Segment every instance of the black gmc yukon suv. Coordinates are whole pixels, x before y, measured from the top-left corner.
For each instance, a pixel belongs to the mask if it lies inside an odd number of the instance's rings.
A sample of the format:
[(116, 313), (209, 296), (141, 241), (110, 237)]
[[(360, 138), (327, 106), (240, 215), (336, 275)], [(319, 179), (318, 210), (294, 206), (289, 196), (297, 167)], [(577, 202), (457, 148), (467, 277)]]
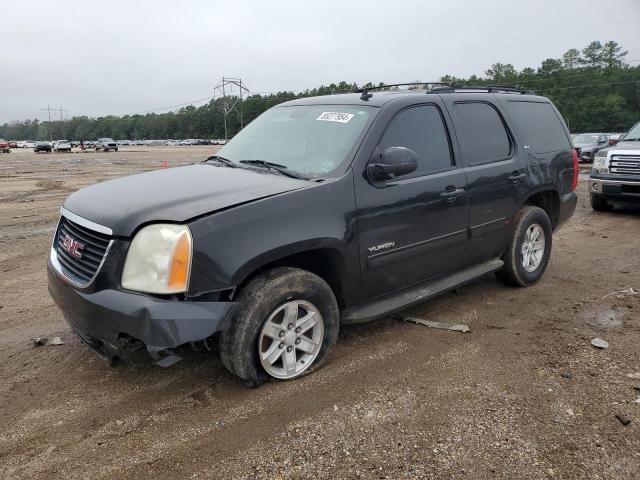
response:
[(203, 341), (219, 331), (221, 359), (228, 370), (255, 386), (269, 377), (289, 380), (313, 371), (327, 359), (341, 324), (367, 321), (395, 312), (493, 271), (510, 284), (528, 286), (541, 278), (550, 258), (553, 231), (574, 214), (579, 163), (562, 118), (549, 99), (513, 88), (498, 87), (470, 88), (442, 87), (413, 91), (374, 91), (294, 100), (272, 108), (248, 125), (214, 156), (199, 164), (135, 175), (86, 187), (66, 198), (48, 261), (49, 290), (73, 329), (94, 350), (111, 361), (142, 341), (153, 356), (188, 342)]

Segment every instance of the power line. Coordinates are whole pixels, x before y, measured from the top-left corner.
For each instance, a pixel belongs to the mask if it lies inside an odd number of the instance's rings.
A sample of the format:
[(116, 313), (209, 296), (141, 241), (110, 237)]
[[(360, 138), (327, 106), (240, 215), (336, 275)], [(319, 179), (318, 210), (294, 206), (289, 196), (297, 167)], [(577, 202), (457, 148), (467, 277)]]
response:
[(545, 91), (558, 90), (562, 90), (582, 88), (601, 86), (620, 85), (625, 84), (640, 83), (640, 80), (630, 80), (632, 81), (614, 82), (603, 83), (593, 84), (587, 84), (575, 86), (567, 87), (553, 87), (545, 89), (537, 90), (541, 92)]
[[(640, 18), (607, 23), (605, 26), (601, 24), (570, 28), (559, 31), (525, 36), (516, 38), (506, 42), (502, 40), (470, 44), (462, 46), (438, 51), (422, 52), (415, 52), (410, 54), (398, 55), (392, 57), (382, 58), (378, 57), (374, 60), (376, 65), (383, 65), (401, 62), (411, 59), (428, 59), (465, 52), (474, 51), (480, 51), (492, 48), (498, 48), (519, 45), (523, 43), (529, 44), (533, 41), (538, 40), (546, 41), (570, 37), (587, 33), (592, 34), (599, 30), (610, 30), (611, 26), (620, 24), (640, 22)], [(289, 71), (302, 72), (320, 70), (326, 71), (330, 70), (352, 68), (362, 66), (370, 66), (372, 62), (370, 58), (360, 62), (356, 62), (328, 67), (324, 66), (317, 66), (300, 69), (300, 67)], [(276, 76), (272, 75), (264, 77), (257, 77), (258, 79), (273, 78)], [(287, 70), (279, 70), (278, 76), (287, 72)], [(631, 26), (618, 28), (618, 29), (635, 27)], [(576, 31), (576, 34), (566, 33)]]
[(192, 100), (177, 104), (148, 110), (146, 111), (137, 112), (131, 115), (141, 115), (151, 113), (158, 111), (171, 109), (190, 105), (204, 101), (208, 101), (211, 100), (211, 95), (203, 98)]

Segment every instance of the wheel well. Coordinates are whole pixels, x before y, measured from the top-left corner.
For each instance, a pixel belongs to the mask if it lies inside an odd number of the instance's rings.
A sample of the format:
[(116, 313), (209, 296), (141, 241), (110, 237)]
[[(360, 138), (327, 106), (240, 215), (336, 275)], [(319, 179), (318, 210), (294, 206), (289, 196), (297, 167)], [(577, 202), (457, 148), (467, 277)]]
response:
[(295, 254), (273, 261), (262, 266), (246, 277), (236, 290), (239, 291), (256, 276), (263, 272), (279, 267), (290, 267), (297, 268), (308, 271), (318, 276), (328, 283), (334, 294), (339, 308), (342, 310), (345, 304), (345, 297), (344, 280), (346, 277), (346, 266), (339, 252), (329, 248), (321, 248)]
[(545, 211), (549, 217), (553, 229), (555, 229), (558, 220), (559, 206), (559, 197), (558, 193), (552, 190), (546, 190), (537, 193), (531, 196), (525, 201), (525, 205), (537, 206)]

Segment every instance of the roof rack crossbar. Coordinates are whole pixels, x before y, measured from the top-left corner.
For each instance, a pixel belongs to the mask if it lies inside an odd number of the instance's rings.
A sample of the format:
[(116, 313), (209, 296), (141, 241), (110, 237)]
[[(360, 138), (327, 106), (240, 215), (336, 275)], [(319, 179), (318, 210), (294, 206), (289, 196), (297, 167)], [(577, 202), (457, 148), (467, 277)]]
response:
[(427, 87), (435, 85), (447, 86), (451, 84), (440, 82), (413, 82), (409, 83), (405, 83), (389, 84), (367, 87), (363, 87), (355, 89), (355, 93), (362, 93), (365, 91), (379, 90), (388, 88), (406, 86), (420, 86)]

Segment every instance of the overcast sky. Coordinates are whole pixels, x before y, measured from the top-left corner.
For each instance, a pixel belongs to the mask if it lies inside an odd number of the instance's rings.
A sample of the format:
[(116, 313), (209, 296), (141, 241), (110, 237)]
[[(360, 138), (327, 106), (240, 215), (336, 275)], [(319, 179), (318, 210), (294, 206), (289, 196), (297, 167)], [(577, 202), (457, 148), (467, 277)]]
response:
[(616, 40), (629, 52), (627, 59), (640, 65), (640, 0), (481, 0), (452, 1), (444, 2), (396, 0), (390, 2), (334, 0), (267, 1), (163, 0), (75, 0), (2, 1), (0, 36), (0, 122), (47, 117), (41, 108), (64, 106), (66, 116), (164, 112), (171, 106), (209, 97), (222, 76), (239, 76), (253, 92), (300, 90), (342, 80), (361, 83), (368, 81), (392, 83), (417, 80), (434, 81), (446, 73), (462, 77), (482, 73), (494, 62), (513, 63), (516, 67), (537, 66), (546, 58), (559, 56), (570, 47), (582, 48), (592, 40)]

